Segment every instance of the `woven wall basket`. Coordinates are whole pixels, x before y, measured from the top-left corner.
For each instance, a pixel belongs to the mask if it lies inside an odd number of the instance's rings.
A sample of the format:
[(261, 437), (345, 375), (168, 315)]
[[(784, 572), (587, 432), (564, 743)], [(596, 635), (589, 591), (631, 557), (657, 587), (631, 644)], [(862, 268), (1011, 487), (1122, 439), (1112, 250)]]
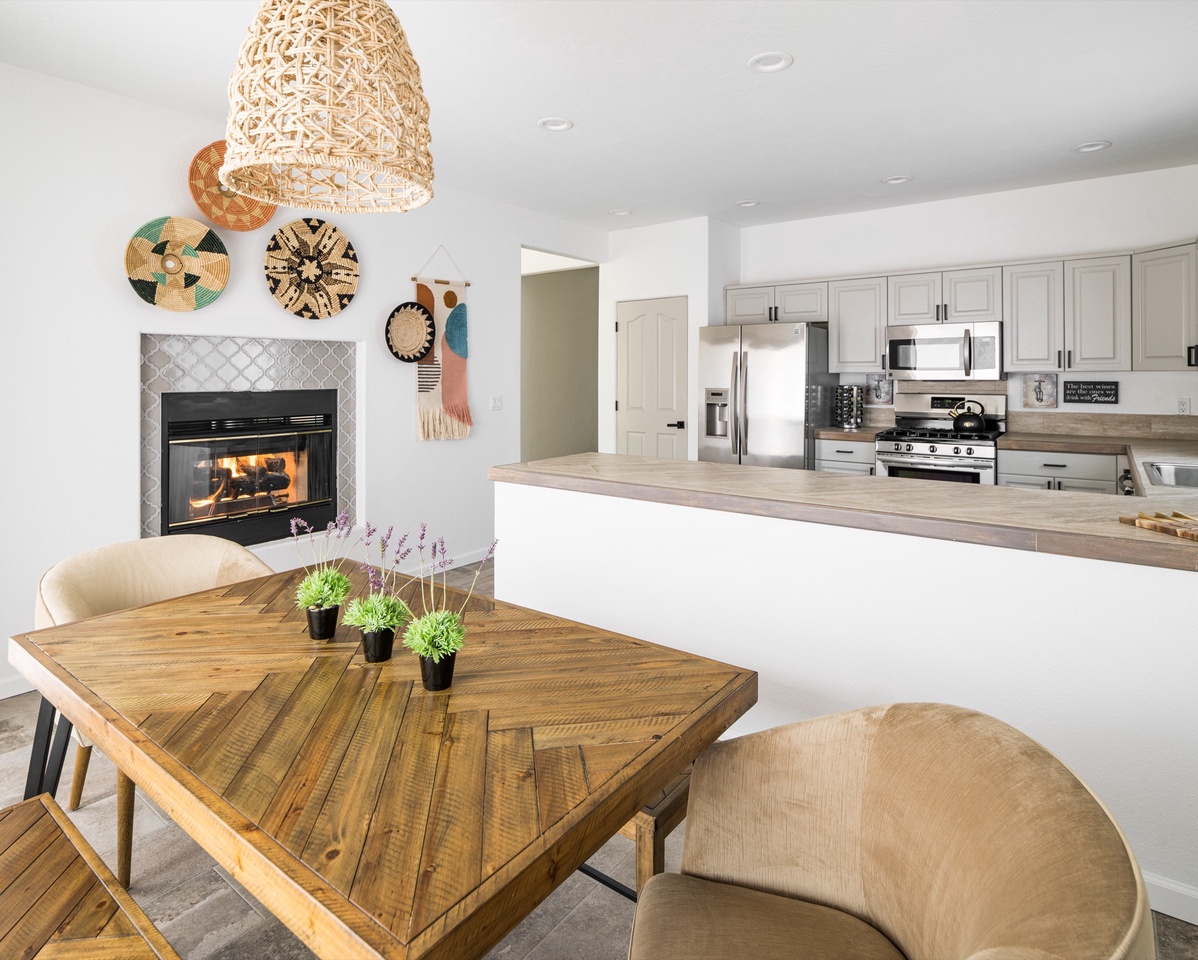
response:
[(429, 150), (428, 105), (421, 87), (419, 70), (401, 26), (386, 0), (262, 0), (231, 79), (226, 158), (219, 175), (222, 183), (238, 193), (274, 204), (331, 212), (373, 212), (404, 211), (426, 204), (432, 197), (433, 168)]

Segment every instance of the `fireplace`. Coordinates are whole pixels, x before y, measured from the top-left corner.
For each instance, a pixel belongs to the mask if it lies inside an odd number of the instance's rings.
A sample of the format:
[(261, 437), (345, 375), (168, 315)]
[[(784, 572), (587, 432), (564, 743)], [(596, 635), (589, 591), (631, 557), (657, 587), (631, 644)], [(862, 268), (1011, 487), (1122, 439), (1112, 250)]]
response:
[(244, 545), (289, 537), (292, 518), (301, 518), (315, 528), (324, 528), (336, 515), (337, 390), (328, 389), (228, 392), (162, 393), (163, 491), (161, 534), (202, 533), (217, 535)]

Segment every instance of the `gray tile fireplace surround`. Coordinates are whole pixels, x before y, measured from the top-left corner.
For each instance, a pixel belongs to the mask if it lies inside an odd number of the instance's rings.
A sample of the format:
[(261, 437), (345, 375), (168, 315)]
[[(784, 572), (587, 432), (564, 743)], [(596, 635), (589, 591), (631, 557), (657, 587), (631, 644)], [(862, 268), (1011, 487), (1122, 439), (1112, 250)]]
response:
[(143, 334), (141, 338), (141, 528), (143, 536), (159, 536), (161, 519), (161, 397), (164, 392), (263, 391), (290, 389), (338, 389), (338, 469), (337, 494), (339, 507), (355, 514), (355, 492), (352, 480), (356, 451), (356, 343), (335, 341)]

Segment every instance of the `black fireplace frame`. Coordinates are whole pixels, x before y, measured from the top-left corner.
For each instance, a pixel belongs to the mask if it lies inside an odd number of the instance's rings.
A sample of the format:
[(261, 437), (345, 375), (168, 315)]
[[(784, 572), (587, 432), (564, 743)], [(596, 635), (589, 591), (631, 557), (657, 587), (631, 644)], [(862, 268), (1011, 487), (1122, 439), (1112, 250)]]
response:
[[(324, 529), (337, 515), (338, 447), (337, 414), (339, 392), (335, 389), (304, 389), (300, 390), (254, 391), (166, 392), (161, 395), (162, 415), (161, 535), (200, 533), (218, 536), (246, 546), (290, 537), (292, 518), (302, 519), (315, 529)], [(299, 506), (291, 505), (245, 516), (214, 519), (195, 526), (171, 527), (169, 513), (170, 441), (195, 438), (198, 423), (204, 423), (210, 433), (253, 430), (266, 436), (307, 430), (316, 425), (331, 432), (330, 498)], [(180, 434), (177, 424), (188, 424), (186, 432)]]

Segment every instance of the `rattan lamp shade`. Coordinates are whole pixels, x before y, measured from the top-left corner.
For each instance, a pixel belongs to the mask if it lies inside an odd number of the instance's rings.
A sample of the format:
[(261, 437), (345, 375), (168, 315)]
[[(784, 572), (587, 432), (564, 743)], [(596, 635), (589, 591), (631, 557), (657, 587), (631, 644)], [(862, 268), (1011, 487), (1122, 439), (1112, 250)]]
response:
[(275, 204), (329, 212), (375, 212), (404, 211), (426, 204), (432, 197), (433, 168), (429, 150), (428, 105), (421, 87), (419, 71), (400, 23), (386, 0), (262, 0), (231, 77), (226, 159), (219, 173), (221, 183), (241, 194)]

